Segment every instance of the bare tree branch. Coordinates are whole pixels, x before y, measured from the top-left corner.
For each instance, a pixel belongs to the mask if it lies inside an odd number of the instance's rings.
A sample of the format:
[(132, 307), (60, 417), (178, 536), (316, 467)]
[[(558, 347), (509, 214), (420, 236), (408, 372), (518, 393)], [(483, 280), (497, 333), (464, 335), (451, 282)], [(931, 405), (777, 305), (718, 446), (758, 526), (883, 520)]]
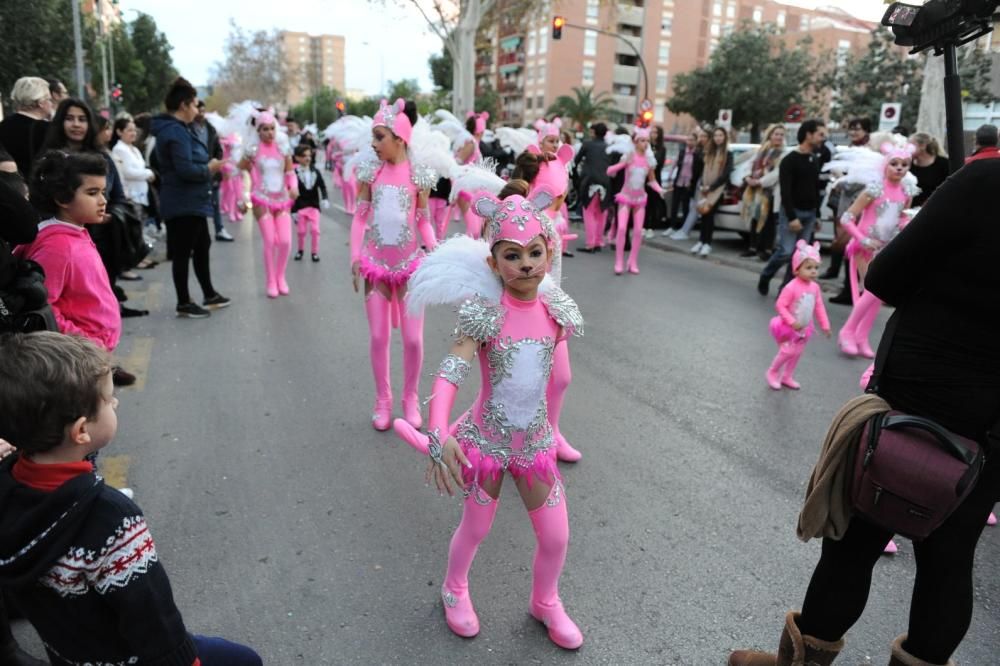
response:
[(441, 27), (434, 21), (430, 17), (421, 5), (419, 0), (410, 0), (411, 4), (416, 7), (425, 20), (428, 25), (441, 40), (446, 44), (449, 42), (449, 37), (447, 33), (443, 31), (443, 23)]

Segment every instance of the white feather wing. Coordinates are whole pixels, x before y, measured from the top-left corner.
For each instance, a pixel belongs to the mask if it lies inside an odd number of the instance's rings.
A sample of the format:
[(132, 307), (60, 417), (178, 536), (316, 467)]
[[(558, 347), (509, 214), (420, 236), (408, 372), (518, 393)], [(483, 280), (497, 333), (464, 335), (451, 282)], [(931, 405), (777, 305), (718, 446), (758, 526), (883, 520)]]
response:
[(512, 151), (515, 155), (519, 155), (536, 142), (537, 138), (536, 133), (531, 130), (522, 128), (501, 127), (495, 129), (495, 133), (501, 145), (504, 149)]
[(451, 202), (455, 200), (461, 191), (471, 195), (478, 192), (487, 191), (495, 196), (499, 194), (507, 182), (495, 174), (495, 164), (493, 160), (486, 159), (457, 167), (452, 176)]
[(490, 252), (486, 242), (463, 235), (456, 235), (439, 244), (435, 250), (425, 257), (409, 280), (407, 288), (407, 307), (410, 314), (418, 315), (428, 305), (447, 305), (458, 306), (474, 296), (478, 295), (493, 302), (499, 302), (502, 292), (502, 287), (498, 278), (489, 268), (487, 261)]
[(442, 177), (451, 177), (451, 175), (458, 166), (450, 150), (448, 137), (440, 132), (434, 130), (425, 118), (421, 117), (414, 126), (409, 145), (410, 157), (412, 163), (429, 167)]
[(837, 172), (844, 174), (837, 182), (864, 184), (875, 182), (880, 184), (884, 176), (884, 158), (882, 154), (865, 147), (848, 147), (839, 149), (833, 159), (823, 166), (823, 170)]
[(623, 155), (628, 155), (634, 151), (634, 144), (630, 135), (624, 134), (619, 135), (614, 135), (614, 137), (608, 144), (606, 150), (607, 154), (616, 153)]
[(353, 177), (355, 169), (358, 165), (364, 162), (378, 162), (379, 160), (376, 154), (370, 144), (367, 144), (359, 150), (350, 155), (345, 161), (343, 167), (343, 173), (345, 178), (349, 178)]

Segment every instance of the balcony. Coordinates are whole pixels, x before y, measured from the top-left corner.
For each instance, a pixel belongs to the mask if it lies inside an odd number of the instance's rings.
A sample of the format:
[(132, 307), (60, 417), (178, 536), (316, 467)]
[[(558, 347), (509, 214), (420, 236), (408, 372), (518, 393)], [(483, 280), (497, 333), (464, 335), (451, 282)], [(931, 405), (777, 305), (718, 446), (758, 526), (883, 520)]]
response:
[(615, 64), (613, 68), (613, 84), (638, 85), (640, 78), (640, 68), (637, 66)]
[[(624, 35), (620, 35), (620, 38), (615, 38), (616, 48), (615, 53), (625, 55), (635, 56), (636, 50), (641, 53), (642, 51), (642, 40), (640, 37)], [(622, 41), (625, 40), (634, 45), (635, 51)]]
[(634, 114), (637, 109), (638, 102), (636, 96), (614, 94), (613, 99), (617, 108), (620, 112), (628, 114)]
[(525, 55), (523, 51), (519, 51), (503, 52), (498, 56), (497, 61), (498, 69), (501, 74), (505, 74), (517, 71), (523, 67), (525, 60)]
[(523, 82), (518, 79), (514, 79), (510, 80), (500, 79), (497, 86), (497, 90), (504, 95), (521, 95), (523, 92)]
[(492, 57), (488, 57), (480, 58), (476, 60), (475, 67), (475, 71), (476, 75), (489, 73), (491, 71), (493, 63)]
[(617, 19), (620, 24), (643, 27), (644, 23), (644, 8), (620, 3), (617, 8)]

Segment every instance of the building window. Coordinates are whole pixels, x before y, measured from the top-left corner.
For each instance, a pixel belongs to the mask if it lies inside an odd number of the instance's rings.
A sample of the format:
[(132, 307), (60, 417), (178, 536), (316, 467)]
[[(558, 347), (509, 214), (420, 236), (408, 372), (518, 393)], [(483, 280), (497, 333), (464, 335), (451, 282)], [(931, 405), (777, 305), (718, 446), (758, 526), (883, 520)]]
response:
[(587, 20), (596, 22), (599, 18), (600, 0), (587, 0), (586, 16)]
[(785, 27), (786, 19), (786, 14), (784, 10), (778, 11), (776, 22), (779, 27)]
[(761, 7), (754, 7), (752, 18), (755, 23), (761, 23), (763, 16), (763, 12)]
[(536, 108), (541, 109), (545, 108), (544, 107), (544, 96), (539, 94), (536, 98)]
[(666, 72), (662, 72), (657, 75), (656, 86), (656, 90), (659, 92), (666, 92), (668, 88), (668, 75)]
[(726, 8), (726, 14), (727, 18), (734, 19), (736, 15), (736, 9), (735, 5), (730, 2)]
[(595, 82), (595, 67), (591, 64), (584, 64), (582, 74), (582, 86), (593, 86)]
[(718, 1), (713, 3), (713, 16), (722, 16), (722, 3)]
[(662, 33), (666, 35), (670, 34), (672, 30), (672, 22), (673, 16), (665, 14), (661, 21), (661, 25)]
[(663, 104), (657, 103), (654, 109), (654, 122), (663, 122), (663, 114), (664, 116), (663, 109)]
[(526, 103), (525, 105), (527, 109), (531, 109), (532, 107), (533, 98), (531, 97), (527, 97), (526, 99)]
[(548, 28), (539, 29), (538, 36), (538, 54), (544, 54), (547, 52)]
[(596, 56), (597, 52), (597, 40), (598, 34), (590, 30), (585, 31), (584, 48), (584, 55), (591, 56)]
[(532, 56), (536, 54), (536, 32), (530, 32), (528, 38), (527, 56)]
[(544, 64), (539, 64), (537, 67), (537, 79), (540, 84), (544, 84), (546, 79), (546, 68)]
[(712, 23), (710, 27), (710, 34), (714, 37), (718, 37), (720, 34), (720, 25), (716, 23)]
[(660, 63), (665, 63), (669, 62), (669, 52), (670, 48), (668, 43), (661, 43), (659, 47), (658, 59)]

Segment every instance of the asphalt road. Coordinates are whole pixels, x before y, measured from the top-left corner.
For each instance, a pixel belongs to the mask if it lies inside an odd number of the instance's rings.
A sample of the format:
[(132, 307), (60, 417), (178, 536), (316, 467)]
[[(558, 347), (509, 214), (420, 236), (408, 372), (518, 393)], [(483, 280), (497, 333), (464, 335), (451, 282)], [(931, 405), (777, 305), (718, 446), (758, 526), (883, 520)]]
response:
[[(762, 376), (776, 348), (767, 331), (774, 301), (757, 296), (751, 272), (675, 252), (644, 249), (641, 276), (614, 277), (609, 253), (566, 260), (564, 288), (577, 299), (587, 320), (586, 337), (571, 341), (574, 377), (563, 416), (563, 430), (584, 455), (582, 462), (564, 466), (572, 535), (561, 591), (566, 607), (585, 633), (585, 644), (576, 654), (559, 650), (527, 612), (534, 535), (515, 491), (505, 488), (498, 519), (472, 570), (471, 588), (483, 629), (477, 638), (463, 641), (446, 628), (438, 595), (451, 532), (459, 519), (459, 500), (440, 498), (423, 483), (424, 460), (388, 433), (375, 433), (369, 423), (373, 394), (362, 300), (349, 287), (346, 216), (324, 216), (322, 263), (290, 263), (291, 296), (274, 301), (264, 298), (257, 233), (249, 221), (234, 227), (237, 242), (212, 246), (215, 283), (235, 304), (205, 320), (176, 320), (167, 264), (151, 271), (130, 291), (133, 303), (150, 305), (152, 317), (127, 320), (120, 355), (126, 368), (141, 373), (139, 386), (121, 390), (119, 437), (102, 455), (108, 480), (131, 486), (145, 511), (189, 630), (252, 644), (269, 664), (722, 664), (736, 647), (776, 647), (784, 612), (800, 605), (820, 544), (798, 542), (794, 528), (806, 481), (832, 414), (854, 394), (865, 363), (838, 357), (834, 344), (817, 334), (800, 365), (801, 392), (772, 392)], [(878, 564), (867, 612), (849, 634), (842, 664), (887, 663), (891, 639), (905, 630), (914, 565), (911, 544), (902, 540), (899, 554)], [(974, 623), (956, 658), (964, 665), (996, 664), (1000, 653), (1000, 532), (988, 528), (978, 550)], [(441, 309), (427, 317), (425, 370), (431, 373), (448, 347), (453, 316)], [(394, 386), (401, 386), (401, 346), (393, 341)], [(17, 634), (39, 653), (37, 640), (22, 623)], [(829, 306), (835, 328), (846, 318), (847, 308)], [(460, 394), (458, 406), (472, 402), (475, 381)]]

